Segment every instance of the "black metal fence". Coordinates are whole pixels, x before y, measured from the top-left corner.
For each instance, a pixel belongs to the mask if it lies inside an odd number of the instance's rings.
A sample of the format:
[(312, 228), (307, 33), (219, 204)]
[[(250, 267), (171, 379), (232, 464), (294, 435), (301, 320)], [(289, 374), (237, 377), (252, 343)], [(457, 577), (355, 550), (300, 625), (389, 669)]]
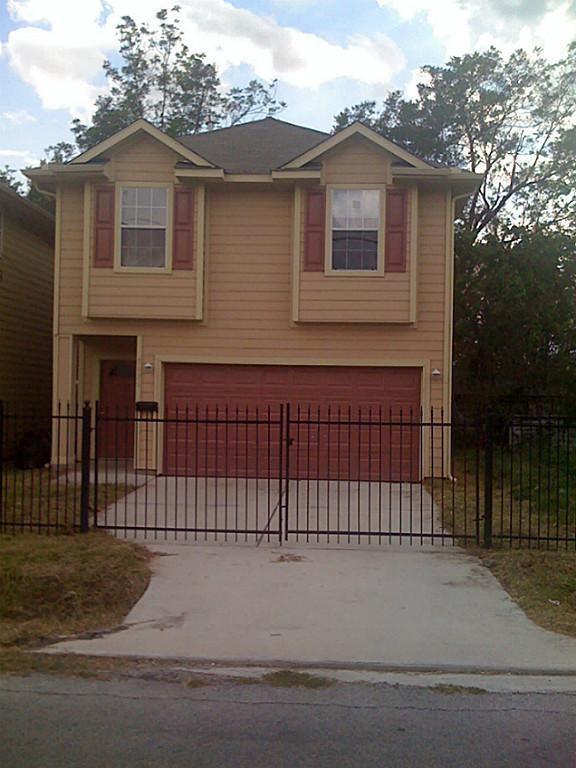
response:
[(286, 404), (261, 408), (198, 406), (169, 410), (160, 417), (154, 408), (136, 413), (105, 412), (98, 404), (77, 409), (62, 407), (48, 418), (0, 406), (0, 531), (6, 533), (105, 530), (121, 535), (152, 540), (343, 544), (521, 547), (576, 549), (576, 423), (564, 417), (497, 419), (485, 417), (470, 421), (445, 421), (441, 410), (429, 414), (375, 409), (296, 407)]

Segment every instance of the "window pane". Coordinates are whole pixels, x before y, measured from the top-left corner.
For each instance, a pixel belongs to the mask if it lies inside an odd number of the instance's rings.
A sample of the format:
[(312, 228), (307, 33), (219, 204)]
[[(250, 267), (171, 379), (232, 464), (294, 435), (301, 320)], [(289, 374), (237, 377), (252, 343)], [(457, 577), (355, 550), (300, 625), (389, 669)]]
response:
[(167, 188), (152, 188), (152, 198), (151, 203), (153, 207), (166, 207), (167, 203)]
[(154, 207), (150, 209), (150, 225), (157, 227), (166, 227), (166, 208)]
[(378, 190), (363, 190), (362, 199), (362, 208), (363, 218), (362, 229), (377, 229), (379, 225), (379, 207), (380, 195)]
[(332, 227), (338, 229), (345, 229), (347, 225), (347, 190), (335, 189), (332, 194)]
[(123, 205), (122, 208), (121, 221), (122, 225), (135, 225), (137, 222), (137, 208), (135, 207)]
[(122, 206), (135, 206), (137, 202), (137, 192), (136, 188), (124, 188), (122, 191)]
[(333, 231), (332, 250), (332, 267), (336, 270), (361, 270), (372, 271), (377, 269), (378, 255), (378, 234), (376, 230), (371, 231), (357, 230)]
[(150, 207), (152, 203), (152, 189), (148, 187), (140, 187), (136, 188), (137, 192), (137, 202), (138, 206), (146, 207)]
[(376, 189), (338, 189), (332, 191), (332, 268), (336, 270), (362, 270), (373, 271), (378, 268), (378, 232), (380, 224), (380, 191)]
[(121, 247), (121, 265), (135, 267), (165, 267), (165, 242), (166, 234), (164, 229), (153, 229), (123, 228), (122, 232)]
[(167, 225), (167, 188), (141, 187), (130, 187), (122, 190), (122, 202), (121, 221), (123, 226), (160, 228)]
[(380, 190), (344, 189), (337, 189), (332, 191), (332, 229), (339, 229), (357, 230), (366, 229), (378, 229), (380, 218), (379, 208), (380, 204)]
[(348, 222), (346, 228), (350, 230), (355, 229), (361, 229), (363, 221), (363, 190), (348, 190)]

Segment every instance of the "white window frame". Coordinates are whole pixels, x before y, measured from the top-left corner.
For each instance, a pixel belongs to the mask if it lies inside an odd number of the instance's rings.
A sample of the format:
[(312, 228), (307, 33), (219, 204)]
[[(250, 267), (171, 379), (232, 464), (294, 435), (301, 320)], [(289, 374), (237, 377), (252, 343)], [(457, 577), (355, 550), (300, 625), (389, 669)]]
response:
[[(325, 244), (325, 275), (329, 276), (350, 277), (384, 277), (384, 241), (386, 206), (386, 184), (363, 184), (341, 183), (326, 185), (326, 214), (325, 229), (326, 233)], [(332, 210), (333, 190), (343, 190), (376, 190), (380, 192), (379, 209), (380, 217), (378, 233), (377, 260), (377, 266), (376, 270), (333, 269), (332, 252)]]
[[(152, 182), (141, 181), (137, 182), (117, 182), (115, 186), (115, 238), (114, 261), (114, 271), (131, 274), (163, 274), (172, 273), (172, 242), (173, 220), (173, 184), (165, 182)], [(163, 267), (138, 267), (122, 265), (121, 260), (122, 226), (121, 220), (122, 208), (122, 190), (129, 188), (149, 188), (153, 189), (160, 188), (167, 190), (166, 230), (165, 245), (165, 263)]]

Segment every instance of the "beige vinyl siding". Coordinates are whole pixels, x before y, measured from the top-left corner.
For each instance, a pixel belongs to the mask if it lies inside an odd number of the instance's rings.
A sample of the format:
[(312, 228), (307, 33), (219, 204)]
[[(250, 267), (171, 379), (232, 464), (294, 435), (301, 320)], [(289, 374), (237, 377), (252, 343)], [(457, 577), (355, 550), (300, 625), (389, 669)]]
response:
[(174, 152), (147, 135), (132, 138), (114, 148), (111, 154), (112, 161), (111, 173), (114, 181), (123, 182), (167, 183), (174, 181), (174, 163), (181, 159)]
[(4, 221), (3, 248), (0, 257), (0, 399), (14, 405), (26, 404), (47, 412), (50, 405), (52, 354), (52, 308), (53, 246), (33, 233), (24, 223), (5, 210)]
[[(208, 183), (206, 194), (206, 228), (203, 321), (194, 323), (171, 320), (81, 317), (83, 192), (81, 185), (64, 186), (62, 192), (62, 252), (60, 294), (59, 333), (80, 336), (128, 336), (141, 338), (141, 360), (137, 400), (163, 400), (162, 361), (292, 364), (394, 365), (420, 366), (424, 367), (422, 404), (440, 409), (451, 372), (442, 370), (444, 361), (446, 226), (446, 188), (432, 185), (420, 185), (418, 206), (417, 323), (385, 321), (371, 322), (342, 322), (342, 313), (358, 312), (369, 297), (375, 306), (389, 304), (385, 310), (394, 320), (407, 315), (409, 273), (383, 277), (378, 282), (391, 288), (387, 298), (380, 298), (368, 277), (353, 281), (349, 295), (341, 286), (350, 278), (326, 278), (338, 298), (332, 322), (292, 323), (292, 275), (294, 216), (294, 190), (292, 185)], [(94, 306), (103, 307), (116, 276), (104, 269), (98, 290), (102, 293)], [(156, 305), (172, 312), (169, 292), (154, 290)], [(57, 374), (60, 398), (72, 397), (68, 376)], [(173, 158), (164, 172), (156, 165), (155, 178), (160, 182), (173, 175)], [(151, 179), (150, 171), (138, 170), (138, 180), (134, 166), (129, 181)], [(160, 276), (145, 276), (144, 286), (161, 285)], [(122, 287), (113, 300), (117, 308), (124, 301), (126, 293)], [(429, 376), (431, 369), (438, 368), (443, 373), (438, 379)], [(91, 396), (94, 386), (86, 384), (83, 396)], [(376, 183), (382, 180), (380, 167), (378, 179), (359, 179)], [(152, 363), (153, 370), (144, 370), (143, 363)], [(121, 166), (119, 149), (115, 170)], [(146, 306), (147, 316), (156, 309)]]
[(391, 181), (390, 172), (391, 168), (390, 155), (363, 137), (357, 135), (325, 154), (323, 159), (322, 184), (340, 183), (357, 184), (361, 183), (376, 184), (385, 184)]
[[(382, 364), (388, 359), (412, 361), (416, 359), (429, 361), (432, 366), (441, 368), (443, 349), (444, 235), (445, 197), (442, 191), (424, 193), (421, 214), (422, 229), (419, 236), (419, 299), (429, 309), (421, 311), (418, 326), (324, 324), (295, 326), (290, 324), (291, 243), (293, 190), (240, 185), (227, 185), (210, 189), (207, 200), (208, 219), (206, 280), (206, 315), (204, 323), (193, 325), (167, 321), (92, 320), (81, 322), (79, 296), (69, 295), (81, 287), (63, 275), (61, 294), (61, 332), (73, 333), (143, 335), (143, 360), (153, 360), (155, 356), (195, 356), (207, 360), (244, 360), (269, 358), (271, 363), (305, 359), (310, 361), (333, 360)], [(153, 399), (153, 374), (144, 372), (142, 376), (142, 399)], [(434, 403), (441, 405), (442, 383), (434, 380), (432, 387)], [(76, 266), (66, 260), (62, 268), (75, 274)], [(81, 264), (81, 247), (78, 243), (75, 262)], [(77, 308), (74, 317), (70, 310), (74, 304)]]
[(196, 271), (176, 271), (171, 274), (129, 274), (125, 272), (119, 273), (111, 269), (91, 268), (88, 312), (89, 318), (139, 318), (162, 319), (183, 319), (194, 320), (196, 316)]
[(60, 229), (60, 246), (58, 255), (60, 267), (59, 281), (56, 289), (58, 293), (56, 304), (59, 308), (57, 322), (60, 334), (68, 332), (70, 328), (76, 328), (81, 320), (82, 291), (83, 220), (84, 194), (84, 184), (71, 184), (61, 185), (59, 192), (61, 216)]

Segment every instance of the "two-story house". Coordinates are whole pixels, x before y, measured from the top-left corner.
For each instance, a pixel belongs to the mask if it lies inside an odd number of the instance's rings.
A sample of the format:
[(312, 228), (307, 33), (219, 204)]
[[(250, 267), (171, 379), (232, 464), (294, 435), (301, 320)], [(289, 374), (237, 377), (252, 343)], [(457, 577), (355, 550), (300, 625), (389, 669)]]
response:
[[(134, 410), (136, 402), (158, 403), (159, 414), (196, 405), (324, 405), (342, 408), (372, 405), (396, 413), (429, 414), (431, 406), (450, 417), (453, 271), (453, 228), (455, 201), (473, 192), (479, 177), (460, 170), (429, 165), (358, 122), (333, 135), (270, 118), (175, 140), (141, 119), (66, 164), (48, 165), (29, 173), (34, 182), (57, 195), (56, 237), (54, 403), (100, 402), (100, 408)], [(103, 441), (100, 455), (134, 457), (134, 437), (120, 442)], [(169, 473), (174, 470), (171, 451), (158, 449), (157, 470)]]

